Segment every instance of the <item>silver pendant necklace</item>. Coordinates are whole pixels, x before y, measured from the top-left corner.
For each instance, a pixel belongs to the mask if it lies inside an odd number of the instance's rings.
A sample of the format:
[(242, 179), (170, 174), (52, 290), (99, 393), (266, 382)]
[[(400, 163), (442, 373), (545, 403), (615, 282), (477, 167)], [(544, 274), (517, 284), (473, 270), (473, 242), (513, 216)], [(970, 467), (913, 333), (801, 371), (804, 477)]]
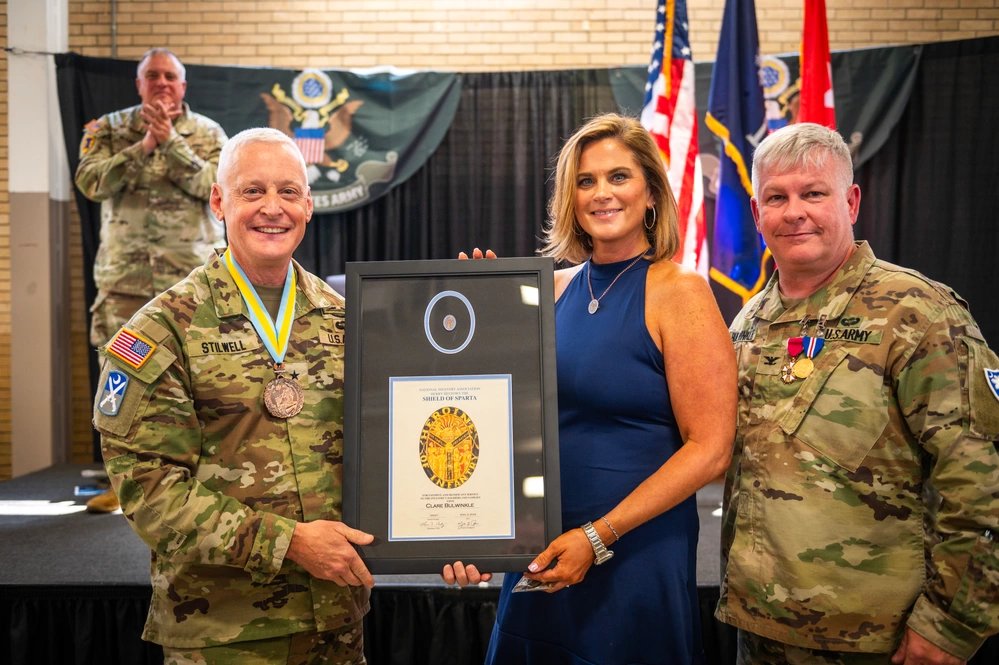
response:
[(645, 251), (636, 257), (622, 270), (617, 274), (608, 286), (599, 297), (595, 297), (593, 291), (590, 276), (592, 261), (592, 257), (587, 263), (587, 285), (589, 290), (590, 300), (587, 307), (588, 313), (591, 315), (596, 313), (599, 308), (599, 301), (604, 297), (623, 274), (629, 270), (635, 265), (645, 256)]

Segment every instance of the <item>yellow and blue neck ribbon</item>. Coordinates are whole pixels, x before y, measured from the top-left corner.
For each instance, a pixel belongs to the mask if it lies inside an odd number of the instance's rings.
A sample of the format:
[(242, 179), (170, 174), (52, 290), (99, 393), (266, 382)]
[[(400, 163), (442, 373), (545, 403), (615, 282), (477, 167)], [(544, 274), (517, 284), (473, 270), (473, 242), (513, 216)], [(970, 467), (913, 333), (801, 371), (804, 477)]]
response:
[(294, 315), (296, 296), (296, 278), (293, 264), (289, 264), (277, 318), (273, 321), (252, 284), (247, 277), (228, 247), (223, 256), (229, 271), (248, 308), (250, 321), (276, 364), (281, 364), (287, 351)]

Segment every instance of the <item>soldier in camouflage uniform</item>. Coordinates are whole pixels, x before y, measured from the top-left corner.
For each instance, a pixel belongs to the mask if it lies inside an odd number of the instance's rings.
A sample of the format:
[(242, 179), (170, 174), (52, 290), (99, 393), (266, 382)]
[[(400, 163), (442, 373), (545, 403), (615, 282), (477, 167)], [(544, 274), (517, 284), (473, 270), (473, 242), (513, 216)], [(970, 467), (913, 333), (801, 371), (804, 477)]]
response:
[[(102, 371), (94, 412), (106, 467), (129, 523), (152, 550), (152, 600), (143, 638), (163, 645), (166, 663), (364, 663), (361, 625), (373, 580), (353, 545), (371, 543), (372, 537), (340, 522), (343, 442), (344, 303), (341, 297), (291, 259), (313, 211), (302, 153), (289, 138), (276, 130), (258, 129), (239, 133), (221, 152), (218, 183), (212, 188), (211, 208), (226, 225), (230, 246), (144, 307), (101, 349)], [(259, 311), (277, 321), (271, 332), (288, 339), (285, 356), (260, 331)], [(267, 390), (283, 381), (283, 399), (271, 400)]]
[(776, 131), (757, 147), (753, 167), (753, 215), (779, 269), (762, 292), (747, 303), (730, 328), (740, 367), (738, 432), (733, 463), (726, 480), (722, 543), (724, 575), (716, 617), (739, 628), (739, 657), (741, 663), (960, 663), (971, 657), (987, 637), (999, 629), (999, 560), (995, 543), (999, 529), (999, 359), (986, 343), (965, 302), (949, 288), (912, 271), (876, 259), (868, 244), (852, 238), (860, 200), (847, 147), (837, 133), (817, 125), (798, 124)]
[(208, 210), (208, 198), (215, 178), (219, 152), (227, 137), (219, 124), (190, 110), (183, 100), (186, 89), (185, 69), (178, 59), (167, 49), (154, 49), (146, 53), (138, 66), (136, 83), (142, 104), (105, 115), (87, 124), (80, 148), (80, 161), (75, 178), (76, 185), (87, 198), (101, 203), (101, 237), (93, 273), (98, 292), (92, 308), (91, 343), (96, 347), (103, 345), (131, 315), (158, 293), (166, 290), (204, 262), (213, 248), (224, 244), (222, 226)]
[[(97, 295), (91, 307), (90, 344), (99, 348), (143, 305), (203, 263), (214, 247), (224, 245), (222, 224), (212, 215), (207, 204), (225, 134), (217, 123), (191, 111), (183, 100), (186, 89), (185, 69), (173, 53), (165, 49), (151, 49), (138, 64), (136, 84), (142, 104), (105, 115), (87, 124), (80, 148), (80, 161), (74, 182), (86, 198), (101, 202), (101, 239), (93, 269)], [(87, 501), (89, 512), (112, 512), (120, 506), (114, 492), (108, 491)]]

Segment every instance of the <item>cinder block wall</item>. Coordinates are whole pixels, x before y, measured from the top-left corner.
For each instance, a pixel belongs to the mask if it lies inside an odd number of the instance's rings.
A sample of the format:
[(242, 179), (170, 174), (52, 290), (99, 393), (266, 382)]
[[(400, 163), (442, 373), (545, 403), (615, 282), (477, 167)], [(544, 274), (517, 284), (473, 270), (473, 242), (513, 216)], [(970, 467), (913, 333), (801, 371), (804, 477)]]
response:
[[(0, 50), (0, 479), (10, 478), (12, 461), (11, 448), (12, 423), (10, 410), (11, 386), (10, 338), (11, 331), (10, 241), (8, 139), (8, 53)], [(1, 0), (0, 5), (0, 42), (7, 45), (7, 1)]]
[[(69, 48), (86, 55), (135, 59), (151, 46), (166, 45), (189, 63), (301, 68), (309, 66), (329, 69), (383, 66), (460, 71), (526, 70), (601, 67), (647, 63), (656, 8), (654, 0), (258, 0), (233, 1), (69, 0)], [(999, 0), (826, 0), (831, 49), (837, 50), (886, 45), (952, 40), (999, 34)], [(7, 56), (0, 52), (0, 352), (0, 479), (10, 476), (10, 285), (7, 138)], [(71, 328), (73, 397), (73, 459), (89, 462), (91, 397), (87, 372), (82, 278), (89, 266), (82, 265), (78, 220), (74, 219), (71, 253), (71, 289), (74, 295)], [(803, 0), (756, 0), (762, 54), (795, 52), (799, 46)], [(688, 0), (691, 45), (695, 60), (714, 60), (724, 0)], [(6, 1), (0, 1), (2, 38), (6, 40)]]
[[(110, 0), (70, 0), (70, 47), (83, 54), (135, 58), (152, 44), (167, 44), (189, 62), (290, 67), (356, 68), (380, 65), (465, 71), (544, 69), (615, 66), (645, 62), (650, 48), (656, 0), (375, 0), (117, 1), (115, 32), (113, 28)], [(849, 49), (878, 45), (954, 40), (999, 33), (999, 3), (995, 0), (827, 0), (827, 15), (832, 49)], [(797, 51), (800, 38), (803, 0), (755, 0), (763, 54)], [(687, 0), (691, 44), (695, 60), (714, 60), (724, 0)], [(118, 48), (112, 53), (112, 34)]]

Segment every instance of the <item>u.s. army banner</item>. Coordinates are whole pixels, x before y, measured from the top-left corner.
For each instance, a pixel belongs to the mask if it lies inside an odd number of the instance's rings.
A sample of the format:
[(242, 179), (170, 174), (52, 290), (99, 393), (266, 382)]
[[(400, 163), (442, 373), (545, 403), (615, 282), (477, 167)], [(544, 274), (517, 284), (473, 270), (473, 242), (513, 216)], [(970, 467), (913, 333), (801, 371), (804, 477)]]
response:
[[(296, 70), (187, 65), (187, 101), (193, 110), (217, 121), (230, 136), (248, 127), (271, 126), (291, 136), (301, 149), (307, 163), (316, 212), (343, 212), (371, 202), (412, 176), (437, 148), (451, 124), (460, 99), (461, 81), (455, 73), (378, 71), (368, 73), (313, 69)], [(71, 168), (75, 170), (82, 128), (87, 122), (107, 112), (139, 103), (134, 84), (136, 62), (62, 54), (56, 56), (64, 130)]]
[(362, 75), (349, 72), (326, 72), (308, 68), (291, 76), (276, 76), (273, 85), (257, 94), (267, 110), (267, 124), (292, 136), (306, 157), (316, 212), (348, 210), (368, 202), (410, 176), (436, 148), (451, 123), (459, 99), (460, 85), (453, 74), (424, 73), (399, 76), (389, 73)]

